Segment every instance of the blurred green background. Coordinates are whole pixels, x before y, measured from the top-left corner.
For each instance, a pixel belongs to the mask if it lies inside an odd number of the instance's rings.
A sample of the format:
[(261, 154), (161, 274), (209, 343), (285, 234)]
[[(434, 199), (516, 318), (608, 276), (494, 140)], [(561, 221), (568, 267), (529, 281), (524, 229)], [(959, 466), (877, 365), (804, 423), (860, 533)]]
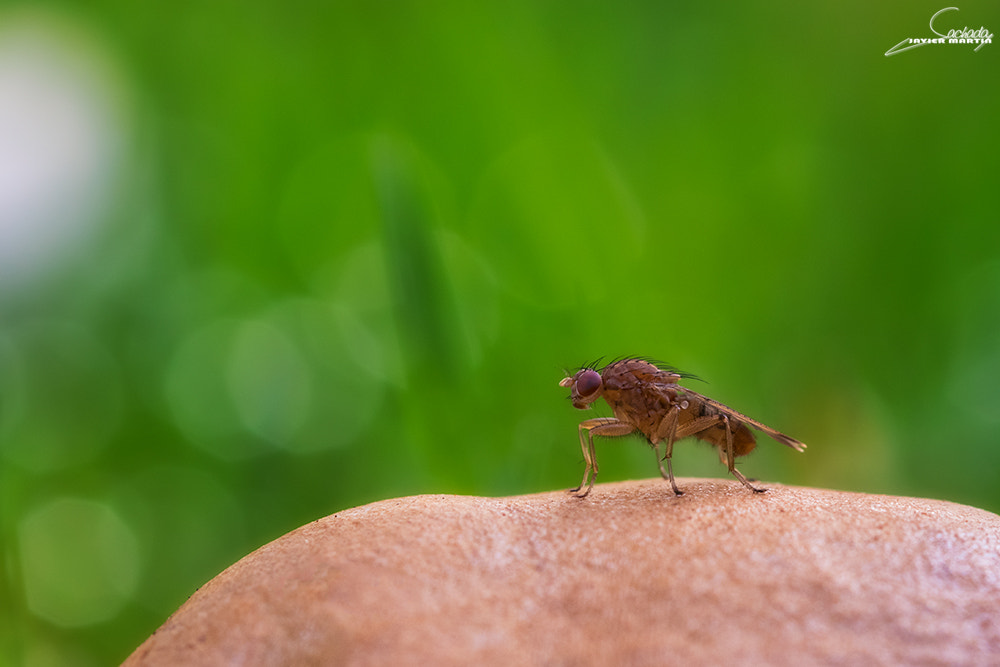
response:
[[(649, 355), (709, 380), (695, 388), (810, 444), (801, 455), (765, 439), (740, 469), (765, 481), (934, 497), (1000, 511), (1000, 320), (999, 45), (923, 47), (885, 58), (884, 52), (907, 37), (931, 37), (928, 21), (942, 3), (840, 3), (364, 2), (59, 3), (0, 7), (0, 524), (3, 562), (0, 633), (2, 664), (95, 665), (120, 662), (198, 587), (242, 555), (306, 522), (361, 503), (418, 493), (519, 494), (573, 487), (583, 472), (575, 425), (582, 419), (557, 384), (564, 371), (601, 355)], [(649, 448), (634, 440), (600, 443), (601, 481), (657, 476)], [(976, 1), (939, 18), (939, 27), (1000, 29), (1000, 4)], [(678, 475), (727, 476), (710, 449), (685, 443), (674, 452)]]

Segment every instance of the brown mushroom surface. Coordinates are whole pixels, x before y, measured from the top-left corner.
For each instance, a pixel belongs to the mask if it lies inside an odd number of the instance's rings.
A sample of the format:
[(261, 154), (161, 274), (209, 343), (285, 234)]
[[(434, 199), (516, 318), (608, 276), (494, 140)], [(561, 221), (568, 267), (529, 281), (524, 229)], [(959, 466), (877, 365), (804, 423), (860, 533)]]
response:
[(735, 480), (681, 479), (684, 495), (676, 498), (662, 480), (601, 484), (584, 500), (562, 491), (501, 498), (430, 495), (386, 500), (343, 511), (305, 525), (249, 554), (202, 587), (125, 661), (127, 665), (400, 665), (508, 665), (818, 664), (1000, 664), (1000, 516), (971, 507), (935, 500), (769, 485), (767, 494), (751, 494)]

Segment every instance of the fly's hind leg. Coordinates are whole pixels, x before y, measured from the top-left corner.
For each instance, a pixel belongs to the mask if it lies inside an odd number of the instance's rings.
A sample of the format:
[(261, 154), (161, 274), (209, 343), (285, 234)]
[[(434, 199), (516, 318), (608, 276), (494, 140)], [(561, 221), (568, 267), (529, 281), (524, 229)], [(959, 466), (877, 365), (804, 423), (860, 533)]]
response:
[(762, 493), (766, 492), (766, 488), (753, 486), (745, 476), (735, 468), (735, 462), (733, 440), (733, 433), (729, 417), (726, 415), (722, 415), (722, 420), (725, 426), (726, 438), (726, 461), (729, 472), (733, 474), (743, 485), (755, 493)]
[(596, 455), (593, 438), (594, 436), (613, 437), (628, 435), (635, 430), (633, 425), (612, 418), (597, 418), (586, 420), (579, 425), (579, 432), (581, 447), (586, 465), (582, 480), (579, 486), (569, 490), (581, 498), (588, 495), (595, 481), (599, 471), (596, 460)]

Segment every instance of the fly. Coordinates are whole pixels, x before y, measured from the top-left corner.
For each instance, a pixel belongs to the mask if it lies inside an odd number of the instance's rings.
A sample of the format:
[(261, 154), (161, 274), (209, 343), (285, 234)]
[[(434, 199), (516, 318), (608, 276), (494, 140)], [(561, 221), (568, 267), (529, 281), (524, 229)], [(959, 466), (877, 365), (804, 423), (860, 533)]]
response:
[[(681, 386), (679, 382), (685, 375), (669, 367), (657, 365), (644, 359), (630, 358), (613, 362), (600, 369), (586, 367), (559, 382), (561, 387), (570, 387), (573, 406), (578, 409), (588, 409), (593, 402), (603, 397), (613, 410), (614, 418), (592, 418), (579, 424), (580, 442), (586, 465), (581, 484), (570, 491), (582, 498), (589, 494), (598, 473), (593, 436), (610, 437), (624, 436), (637, 431), (644, 435), (654, 450), (662, 478), (669, 480), (675, 495), (683, 495), (674, 478), (671, 461), (674, 442), (691, 436), (714, 445), (729, 471), (746, 487), (757, 494), (767, 489), (755, 487), (735, 466), (735, 459), (749, 454), (756, 446), (756, 437), (749, 427), (762, 431), (775, 440), (800, 452), (806, 449), (805, 444), (709, 398)], [(660, 457), (661, 443), (665, 453)]]

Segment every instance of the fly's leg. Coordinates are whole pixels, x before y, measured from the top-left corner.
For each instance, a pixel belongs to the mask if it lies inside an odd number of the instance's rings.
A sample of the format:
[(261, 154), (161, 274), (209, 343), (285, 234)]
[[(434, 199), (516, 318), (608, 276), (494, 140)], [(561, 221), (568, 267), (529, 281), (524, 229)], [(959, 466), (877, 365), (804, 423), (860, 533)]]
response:
[(742, 484), (755, 493), (760, 493), (767, 492), (765, 488), (754, 487), (743, 474), (738, 471), (735, 466), (733, 443), (733, 433), (728, 415), (722, 415), (722, 420), (725, 426), (726, 436), (726, 461), (729, 472), (733, 474)]
[[(676, 433), (676, 439), (682, 439), (692, 435), (696, 436), (709, 429), (721, 424), (725, 426), (725, 450), (721, 442), (716, 442), (717, 438), (712, 431), (710, 437), (703, 437), (703, 439), (716, 445), (720, 451), (720, 456), (726, 464), (730, 473), (734, 475), (742, 484), (755, 493), (762, 493), (767, 489), (754, 487), (745, 476), (735, 468), (734, 439), (732, 428), (729, 416), (724, 414), (712, 414), (704, 415), (684, 424)], [(671, 451), (670, 443), (668, 445), (666, 458), (669, 472), (669, 458)]]
[(672, 473), (664, 467), (664, 461), (666, 461), (669, 468), (670, 464), (670, 459), (669, 455), (660, 456), (659, 443), (652, 443), (660, 473), (662, 478), (666, 480), (672, 479)]
[[(653, 442), (654, 452), (656, 453), (658, 466), (662, 477), (670, 482), (672, 489), (676, 496), (684, 495), (676, 484), (672, 470), (672, 451), (676, 436), (679, 413), (678, 407), (673, 407), (658, 427), (656, 437), (656, 442)], [(661, 439), (666, 442), (664, 455), (662, 460), (659, 455), (659, 443)], [(664, 460), (666, 464), (666, 471), (663, 465)]]
[(593, 485), (593, 479), (588, 483), (592, 470), (595, 479), (597, 474), (596, 459), (593, 442), (589, 431), (585, 425), (588, 422), (584, 422), (579, 425), (579, 435), (581, 447), (585, 462), (585, 470), (580, 485), (570, 490), (571, 493), (578, 493), (586, 484), (586, 489), (582, 494), (578, 494), (578, 497), (585, 497), (589, 492)]
[(670, 482), (672, 489), (676, 496), (680, 496), (683, 495), (683, 491), (680, 490), (676, 484), (672, 470), (672, 463), (668, 454), (665, 458), (667, 469), (669, 482)]
[(665, 437), (667, 443), (666, 450), (663, 460), (667, 465), (667, 473), (666, 478), (670, 481), (674, 493), (679, 496), (683, 494), (677, 486), (673, 476), (671, 460), (674, 442), (699, 433), (718, 423), (718, 417), (714, 415), (702, 416), (686, 423), (682, 427), (678, 427), (679, 409), (678, 414), (670, 424), (666, 418), (658, 431), (658, 436)]
[(583, 477), (580, 486), (569, 490), (581, 498), (588, 495), (596, 479), (598, 471), (593, 436), (614, 437), (628, 435), (636, 429), (633, 425), (611, 418), (594, 418), (580, 423), (579, 428), (580, 442), (586, 465)]

